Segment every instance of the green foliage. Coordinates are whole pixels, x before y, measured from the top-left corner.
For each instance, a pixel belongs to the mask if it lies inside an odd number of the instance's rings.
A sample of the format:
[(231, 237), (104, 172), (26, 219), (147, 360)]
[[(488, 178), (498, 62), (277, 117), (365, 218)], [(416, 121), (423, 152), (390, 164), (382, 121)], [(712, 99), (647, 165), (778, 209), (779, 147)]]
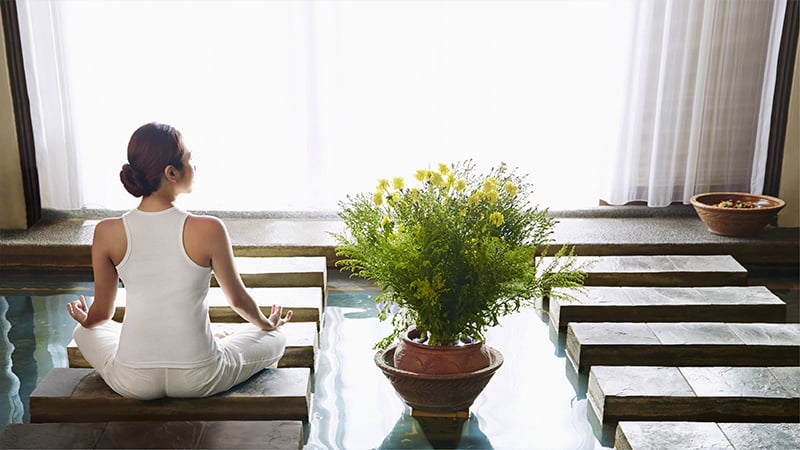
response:
[(418, 187), (405, 187), (404, 179), (380, 180), (375, 193), (349, 196), (338, 204), (346, 232), (334, 235), (337, 241), (338, 266), (356, 276), (373, 280), (382, 289), (378, 298), (381, 320), (391, 320), (395, 331), (379, 343), (378, 347), (387, 347), (403, 332), (414, 326), (427, 331), (430, 345), (449, 345), (463, 337), (482, 339), (486, 330), (497, 325), (500, 317), (516, 312), (557, 288), (582, 286), (584, 274), (576, 265), (571, 251), (564, 246), (550, 258), (544, 259), (555, 223), (548, 213), (529, 204), (531, 185), (504, 164), (492, 169), (485, 175), (477, 174), (473, 162), (467, 161), (448, 166), (440, 163), (438, 171), (420, 170), (416, 173)]

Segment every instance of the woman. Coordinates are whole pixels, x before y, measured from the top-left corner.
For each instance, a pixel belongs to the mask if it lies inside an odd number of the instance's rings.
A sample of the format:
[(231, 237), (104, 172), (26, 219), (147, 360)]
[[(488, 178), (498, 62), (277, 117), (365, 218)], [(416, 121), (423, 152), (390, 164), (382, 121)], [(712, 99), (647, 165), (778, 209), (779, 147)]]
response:
[[(173, 203), (179, 194), (191, 192), (194, 174), (190, 151), (185, 149), (179, 132), (169, 125), (150, 123), (139, 128), (133, 134), (128, 145), (128, 163), (123, 166), (120, 176), (123, 185), (134, 197), (143, 197), (138, 207), (117, 218), (102, 220), (95, 228), (92, 250), (95, 291), (94, 302), (88, 308), (84, 296), (66, 305), (68, 312), (78, 322), (73, 335), (84, 356), (113, 390), (123, 396), (141, 399), (168, 397), (205, 397), (227, 390), (265, 368), (276, 364), (285, 349), (285, 337), (277, 330), (293, 317), (290, 310), (282, 317), (282, 308), (274, 305), (267, 318), (248, 293), (234, 265), (232, 247), (224, 224), (217, 218), (190, 214), (175, 207)], [(212, 269), (233, 310), (248, 322), (233, 332), (212, 334), (206, 298)], [(110, 321), (120, 278), (126, 288), (127, 302), (124, 324)]]

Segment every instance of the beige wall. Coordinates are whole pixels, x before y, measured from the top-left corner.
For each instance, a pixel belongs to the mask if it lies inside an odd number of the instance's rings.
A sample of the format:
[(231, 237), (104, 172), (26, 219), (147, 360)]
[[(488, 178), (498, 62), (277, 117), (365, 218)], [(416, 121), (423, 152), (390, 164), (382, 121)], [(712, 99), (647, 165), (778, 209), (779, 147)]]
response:
[(786, 202), (786, 206), (781, 212), (778, 219), (778, 225), (782, 227), (800, 227), (800, 45), (798, 45), (793, 78), (786, 138), (782, 165), (781, 182), (778, 195)]
[(8, 68), (6, 62), (6, 49), (1, 20), (0, 23), (0, 74), (0, 229), (25, 229), (27, 225), (24, 194), (12, 100)]

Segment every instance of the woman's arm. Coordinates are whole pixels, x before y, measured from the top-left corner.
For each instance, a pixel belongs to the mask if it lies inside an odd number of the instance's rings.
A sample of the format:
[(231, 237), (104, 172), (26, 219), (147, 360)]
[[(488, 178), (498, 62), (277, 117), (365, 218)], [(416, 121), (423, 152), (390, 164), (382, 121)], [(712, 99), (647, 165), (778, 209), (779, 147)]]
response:
[(95, 228), (92, 247), (92, 262), (94, 277), (94, 300), (91, 307), (87, 307), (84, 296), (80, 296), (79, 300), (68, 303), (66, 307), (70, 315), (85, 328), (93, 328), (111, 319), (114, 311), (114, 303), (117, 292), (119, 280), (114, 260), (120, 261), (124, 255), (127, 244), (125, 237), (124, 226), (121, 219), (110, 219), (99, 222)]
[(293, 312), (288, 310), (284, 318), (281, 306), (273, 305), (269, 318), (263, 314), (255, 301), (248, 293), (235, 266), (232, 246), (225, 226), (219, 219), (207, 216), (189, 216), (184, 236), (184, 245), (190, 257), (201, 256), (201, 261), (194, 260), (202, 265), (211, 265), (216, 278), (226, 297), (232, 309), (244, 319), (262, 330), (270, 331), (278, 328), (290, 320)]

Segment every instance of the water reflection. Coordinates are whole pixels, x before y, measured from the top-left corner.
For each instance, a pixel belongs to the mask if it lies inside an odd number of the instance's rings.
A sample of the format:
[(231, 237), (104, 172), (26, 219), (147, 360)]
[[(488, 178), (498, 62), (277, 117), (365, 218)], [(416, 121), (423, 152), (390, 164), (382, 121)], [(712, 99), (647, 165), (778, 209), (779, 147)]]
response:
[(9, 306), (8, 298), (0, 296), (0, 342), (2, 372), (0, 375), (0, 430), (10, 423), (17, 423), (22, 422), (24, 414), (24, 407), (20, 397), (20, 386), (19, 377), (14, 373), (12, 355), (14, 351), (14, 347), (9, 337), (9, 333), (11, 329), (11, 324), (7, 317)]
[(382, 442), (378, 449), (421, 449), (444, 448), (473, 449), (492, 449), (493, 447), (489, 439), (480, 429), (480, 418), (474, 413), (466, 417), (446, 417), (424, 416), (414, 417), (407, 409), (399, 418), (391, 431)]
[(54, 367), (64, 367), (68, 365), (66, 347), (71, 339), (74, 323), (66, 312), (64, 305), (76, 297), (72, 294), (52, 296), (8, 296), (0, 297), (0, 347), (3, 369), (0, 378), (0, 421), (0, 430), (10, 423), (29, 422), (29, 406), (28, 399), (40, 380)]

